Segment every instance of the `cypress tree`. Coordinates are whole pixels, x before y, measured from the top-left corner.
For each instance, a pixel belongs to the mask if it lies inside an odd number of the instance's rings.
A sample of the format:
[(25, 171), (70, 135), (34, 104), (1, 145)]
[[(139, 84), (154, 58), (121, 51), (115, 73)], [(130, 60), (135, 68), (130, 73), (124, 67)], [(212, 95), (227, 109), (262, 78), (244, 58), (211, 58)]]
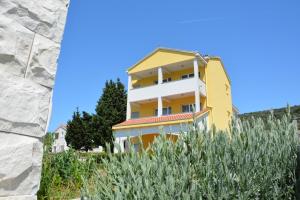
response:
[(65, 138), (68, 145), (77, 150), (79, 150), (83, 149), (86, 151), (92, 149), (93, 142), (91, 132), (92, 134), (91, 126), (92, 116), (85, 112), (83, 112), (83, 116), (81, 118), (81, 115), (77, 107), (77, 111), (73, 113), (73, 115), (72, 120), (68, 121), (67, 125), (66, 138)]
[(94, 136), (94, 140), (96, 145), (100, 145), (106, 148), (106, 143), (109, 143), (112, 151), (113, 147), (113, 143), (114, 139), (112, 131), (112, 126), (125, 120), (126, 118), (126, 110), (127, 94), (124, 85), (121, 83), (119, 77), (116, 82), (112, 81), (106, 81), (104, 89), (102, 94), (97, 104), (96, 109), (96, 114), (93, 119), (94, 128), (96, 129), (96, 133)]

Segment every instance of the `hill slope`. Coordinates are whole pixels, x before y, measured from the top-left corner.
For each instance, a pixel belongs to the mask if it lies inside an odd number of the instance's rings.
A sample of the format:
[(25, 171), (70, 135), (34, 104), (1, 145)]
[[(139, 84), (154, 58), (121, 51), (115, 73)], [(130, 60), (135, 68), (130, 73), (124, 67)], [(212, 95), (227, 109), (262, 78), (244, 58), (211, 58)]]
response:
[[(239, 116), (242, 120), (246, 120), (252, 117), (259, 117), (263, 119), (267, 119), (267, 118), (270, 114), (271, 110), (263, 110), (265, 111), (261, 111), (246, 113), (240, 114)], [(291, 106), (290, 108), (291, 114), (293, 118), (294, 119), (298, 121), (298, 130), (300, 130), (300, 105), (296, 105), (298, 106)], [(283, 108), (273, 109), (274, 115), (276, 118), (280, 118), (282, 115), (286, 113), (286, 107)]]

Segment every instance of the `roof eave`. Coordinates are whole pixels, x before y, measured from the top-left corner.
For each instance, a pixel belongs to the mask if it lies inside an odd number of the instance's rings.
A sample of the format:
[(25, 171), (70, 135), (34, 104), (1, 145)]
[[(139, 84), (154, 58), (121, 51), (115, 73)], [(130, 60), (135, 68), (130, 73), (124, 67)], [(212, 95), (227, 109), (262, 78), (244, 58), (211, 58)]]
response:
[(189, 51), (176, 49), (163, 47), (159, 47), (157, 48), (153, 51), (141, 59), (135, 64), (127, 69), (126, 72), (128, 74), (130, 70), (131, 70), (143, 61), (151, 56), (155, 53), (160, 50), (170, 51), (183, 53), (193, 55), (200, 58), (204, 63), (204, 64), (208, 64), (207, 63), (204, 58), (203, 58), (199, 52), (195, 51)]

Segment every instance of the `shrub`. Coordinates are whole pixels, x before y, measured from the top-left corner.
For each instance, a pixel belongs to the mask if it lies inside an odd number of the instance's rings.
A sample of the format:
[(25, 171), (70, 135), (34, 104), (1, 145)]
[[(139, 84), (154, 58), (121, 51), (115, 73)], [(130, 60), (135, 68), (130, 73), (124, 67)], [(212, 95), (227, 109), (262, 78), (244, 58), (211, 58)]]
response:
[(130, 146), (130, 152), (122, 157), (116, 157), (109, 153), (109, 160), (103, 160), (103, 171), (96, 171), (92, 183), (85, 181), (81, 196), (87, 199), (292, 199), (295, 195), (295, 186), (296, 178), (295, 174), (297, 154), (299, 146), (299, 140), (289, 116), (284, 116), (281, 120), (275, 119), (271, 116), (266, 122), (260, 119), (253, 119), (243, 122), (236, 120), (232, 123), (230, 134), (213, 129), (209, 131), (200, 131), (192, 127), (188, 133), (182, 133), (175, 144), (171, 142), (164, 136), (158, 137), (151, 147), (150, 154), (148, 149), (135, 153), (134, 148)]
[[(104, 160), (105, 160), (109, 161), (110, 157), (108, 153), (104, 152), (79, 152), (80, 158), (83, 159), (90, 158), (91, 160), (91, 158), (98, 164), (102, 164)], [(112, 155), (116, 158), (120, 159), (126, 154), (124, 153), (115, 153)]]
[(80, 196), (79, 192), (81, 187), (83, 183), (83, 177), (89, 178), (92, 173), (96, 167), (95, 161), (91, 158), (87, 157), (83, 160), (79, 158), (79, 153), (75, 152), (74, 150), (70, 149), (70, 150), (57, 154), (44, 153), (43, 161), (42, 174), (40, 186), (40, 190), (38, 192), (38, 199), (65, 199), (74, 198)]
[(93, 158), (96, 163), (101, 164), (103, 159), (108, 159), (108, 154), (105, 152), (95, 152), (97, 153), (91, 152), (79, 152), (80, 158), (83, 159), (89, 158)]

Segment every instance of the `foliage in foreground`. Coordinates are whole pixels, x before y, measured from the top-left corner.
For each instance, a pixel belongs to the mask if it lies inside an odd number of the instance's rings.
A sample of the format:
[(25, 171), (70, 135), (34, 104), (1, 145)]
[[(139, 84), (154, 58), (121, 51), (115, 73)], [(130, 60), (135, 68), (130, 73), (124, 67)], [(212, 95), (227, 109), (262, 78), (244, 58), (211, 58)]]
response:
[(94, 159), (87, 157), (84, 159), (80, 159), (79, 153), (71, 149), (71, 150), (57, 154), (50, 154), (46, 152), (44, 154), (43, 161), (42, 174), (40, 186), (40, 190), (38, 192), (38, 199), (69, 199), (74, 198), (80, 196), (80, 189), (82, 186), (83, 181), (83, 177), (89, 178), (96, 166)]
[(129, 153), (120, 158), (109, 155), (109, 160), (103, 160), (104, 173), (95, 172), (95, 177), (92, 183), (85, 182), (82, 195), (85, 199), (293, 199), (295, 195), (295, 186), (296, 178), (295, 174), (297, 155), (299, 148), (299, 140), (296, 134), (294, 125), (290, 123), (290, 117), (284, 116), (280, 121), (271, 117), (265, 122), (260, 119), (252, 119), (248, 122), (234, 121), (232, 126), (230, 135), (223, 132), (209, 131), (200, 131), (192, 129), (186, 134), (179, 138), (175, 144), (162, 137), (158, 138), (152, 146), (151, 151), (143, 150), (139, 153), (135, 153), (132, 147)]

